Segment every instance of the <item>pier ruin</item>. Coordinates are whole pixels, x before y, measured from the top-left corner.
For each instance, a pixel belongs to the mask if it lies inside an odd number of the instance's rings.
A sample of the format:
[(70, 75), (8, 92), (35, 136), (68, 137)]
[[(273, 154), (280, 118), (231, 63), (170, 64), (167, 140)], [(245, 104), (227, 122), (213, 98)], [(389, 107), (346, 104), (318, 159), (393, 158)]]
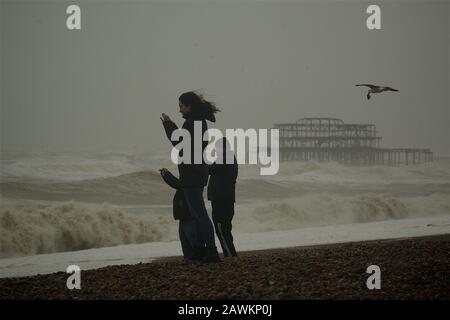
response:
[(333, 161), (345, 164), (358, 165), (407, 165), (433, 161), (433, 153), (428, 149), (404, 148), (384, 148), (380, 146), (382, 137), (378, 135), (375, 124), (346, 124), (343, 120), (335, 118), (302, 118), (293, 123), (285, 123), (275, 124), (274, 128), (279, 129), (279, 148), (281, 161), (298, 160)]

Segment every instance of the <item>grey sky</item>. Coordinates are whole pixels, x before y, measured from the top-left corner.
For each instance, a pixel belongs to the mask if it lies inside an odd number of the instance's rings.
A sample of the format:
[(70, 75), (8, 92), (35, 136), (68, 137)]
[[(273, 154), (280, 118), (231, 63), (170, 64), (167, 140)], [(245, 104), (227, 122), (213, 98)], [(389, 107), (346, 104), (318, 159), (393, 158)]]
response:
[[(239, 2), (235, 1), (193, 2), (133, 2), (105, 1), (97, 2), (75, 1), (81, 6), (82, 31), (67, 31), (65, 7), (75, 2), (7, 1), (1, 0), (1, 150), (36, 149), (86, 151), (109, 151), (130, 150), (135, 146), (142, 152), (169, 148), (159, 118), (160, 112), (167, 112), (179, 125), (178, 97), (182, 92), (199, 88), (222, 109), (215, 126), (219, 128), (267, 128), (278, 122), (290, 122), (302, 117), (322, 116), (337, 117), (348, 123), (375, 123), (382, 138), (382, 145), (388, 147), (429, 147), (438, 155), (449, 155), (450, 138), (449, 93), (449, 2), (378, 2), (382, 11), (382, 31), (370, 31), (365, 27), (367, 2)], [(367, 90), (353, 86), (357, 83), (372, 83), (392, 86), (401, 92), (377, 94), (368, 102), (365, 97)]]

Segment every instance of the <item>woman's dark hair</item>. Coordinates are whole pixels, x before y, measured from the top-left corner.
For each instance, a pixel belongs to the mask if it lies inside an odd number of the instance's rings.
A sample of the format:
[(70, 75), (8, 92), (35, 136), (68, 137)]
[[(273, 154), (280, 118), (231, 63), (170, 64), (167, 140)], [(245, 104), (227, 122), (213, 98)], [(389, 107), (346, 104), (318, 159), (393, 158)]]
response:
[(220, 111), (214, 103), (210, 101), (205, 100), (203, 96), (192, 91), (184, 93), (180, 95), (179, 100), (181, 102), (185, 105), (191, 108), (190, 114), (201, 119), (205, 119), (215, 123), (215, 117), (214, 113), (218, 112)]

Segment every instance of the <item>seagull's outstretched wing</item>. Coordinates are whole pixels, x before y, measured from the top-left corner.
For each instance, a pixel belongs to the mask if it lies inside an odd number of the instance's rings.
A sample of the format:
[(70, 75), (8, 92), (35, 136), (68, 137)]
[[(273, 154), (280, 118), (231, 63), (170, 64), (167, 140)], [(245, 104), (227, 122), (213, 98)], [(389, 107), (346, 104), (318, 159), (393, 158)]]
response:
[(357, 84), (354, 86), (366, 86), (370, 88), (370, 89), (374, 89), (378, 88), (378, 86), (370, 84)]
[(385, 87), (384, 90), (387, 91), (393, 91), (398, 92), (399, 90), (389, 87)]

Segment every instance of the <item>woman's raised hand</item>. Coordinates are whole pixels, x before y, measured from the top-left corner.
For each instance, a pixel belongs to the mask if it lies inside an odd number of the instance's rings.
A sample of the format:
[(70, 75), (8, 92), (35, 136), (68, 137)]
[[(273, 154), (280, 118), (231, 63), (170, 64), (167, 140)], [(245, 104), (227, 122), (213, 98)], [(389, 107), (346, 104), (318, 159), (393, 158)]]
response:
[(162, 116), (160, 118), (162, 122), (171, 121), (170, 117), (168, 116), (164, 113), (162, 113)]

